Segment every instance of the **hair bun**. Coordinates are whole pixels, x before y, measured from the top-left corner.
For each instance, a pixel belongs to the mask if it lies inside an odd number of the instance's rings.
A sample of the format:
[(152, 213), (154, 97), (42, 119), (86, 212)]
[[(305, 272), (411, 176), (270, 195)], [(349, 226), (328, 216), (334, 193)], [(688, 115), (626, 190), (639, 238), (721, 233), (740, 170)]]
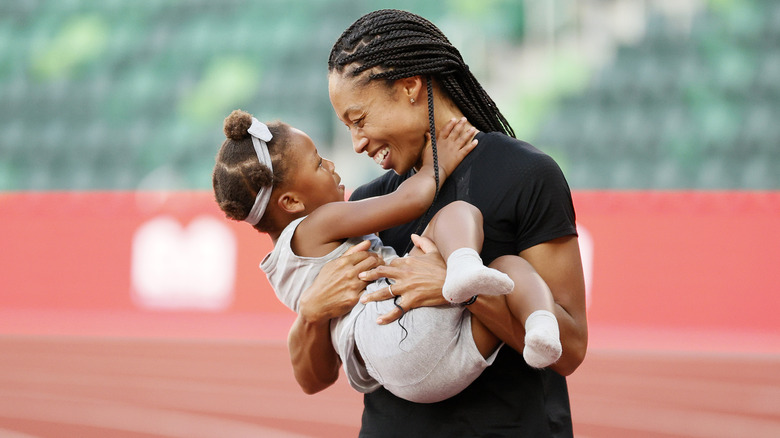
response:
[(252, 123), (252, 115), (240, 109), (236, 109), (224, 120), (223, 130), (227, 138), (235, 141), (239, 141), (248, 138), (249, 134), (247, 131), (250, 127)]

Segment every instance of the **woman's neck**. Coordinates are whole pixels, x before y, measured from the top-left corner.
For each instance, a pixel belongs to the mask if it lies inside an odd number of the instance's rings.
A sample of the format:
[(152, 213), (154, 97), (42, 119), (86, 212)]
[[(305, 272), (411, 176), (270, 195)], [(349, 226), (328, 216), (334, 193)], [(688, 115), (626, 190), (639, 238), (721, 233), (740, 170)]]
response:
[(447, 98), (441, 97), (441, 92), (434, 94), (434, 117), (435, 127), (437, 131), (441, 130), (451, 119), (456, 118), (458, 119), (463, 117), (463, 113), (451, 99)]

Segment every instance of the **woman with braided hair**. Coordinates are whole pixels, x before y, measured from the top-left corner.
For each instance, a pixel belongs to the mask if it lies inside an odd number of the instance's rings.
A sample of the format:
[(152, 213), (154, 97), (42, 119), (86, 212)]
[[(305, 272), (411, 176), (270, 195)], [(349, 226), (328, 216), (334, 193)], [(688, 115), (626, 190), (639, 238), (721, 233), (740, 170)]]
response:
[[(525, 330), (509, 312), (505, 296), (486, 296), (474, 290), (475, 297), (465, 302), (475, 324), (482, 324), (509, 347), (500, 349), (492, 365), (464, 391), (442, 402), (419, 404), (400, 399), (382, 388), (365, 395), (361, 436), (474, 436), (573, 437), (566, 377), (582, 363), (588, 346), (584, 286), (571, 193), (562, 173), (553, 159), (526, 143), (515, 139), (511, 127), (465, 64), (459, 52), (432, 23), (414, 14), (396, 10), (381, 10), (366, 14), (346, 29), (334, 45), (329, 58), (329, 95), (338, 118), (348, 126), (356, 153), (366, 153), (388, 172), (353, 192), (353, 201), (390, 193), (419, 169), (427, 138), (433, 139), (449, 120), (465, 116), (477, 129), (478, 145), (443, 182), (428, 212), (417, 220), (379, 233), (381, 240), (401, 254), (408, 252), (411, 234), (419, 232), (439, 209), (458, 199), (477, 206), (483, 216), (484, 239), (481, 257), (491, 267), (507, 272), (514, 268), (501, 265), (502, 255), (518, 255), (527, 261), (532, 274), (523, 278), (543, 280), (552, 292), (563, 352), (559, 361), (543, 371), (529, 367), (522, 358)], [(394, 281), (392, 291), (399, 306), (382, 317), (382, 324), (400, 319), (411, 309), (445, 304), (441, 291), (445, 276), (445, 263), (437, 251), (423, 247), (425, 255), (395, 259), (391, 264), (364, 271), (375, 263), (366, 254), (354, 254), (331, 261), (301, 297), (300, 313), (291, 329), (288, 342), (297, 381), (308, 394), (324, 389), (338, 379), (338, 358), (330, 344), (329, 320), (350, 312), (366, 282), (385, 277)], [(363, 302), (388, 300), (390, 291), (386, 288), (362, 296)], [(514, 294), (532, 287), (516, 281)]]

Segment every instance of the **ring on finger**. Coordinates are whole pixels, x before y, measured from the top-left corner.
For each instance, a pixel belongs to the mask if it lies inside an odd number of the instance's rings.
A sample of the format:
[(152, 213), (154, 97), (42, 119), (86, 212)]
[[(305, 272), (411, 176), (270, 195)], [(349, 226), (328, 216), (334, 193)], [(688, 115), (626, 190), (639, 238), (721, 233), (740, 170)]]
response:
[(391, 296), (391, 297), (395, 297), (396, 296), (393, 292), (391, 286), (392, 285), (388, 285), (388, 290)]

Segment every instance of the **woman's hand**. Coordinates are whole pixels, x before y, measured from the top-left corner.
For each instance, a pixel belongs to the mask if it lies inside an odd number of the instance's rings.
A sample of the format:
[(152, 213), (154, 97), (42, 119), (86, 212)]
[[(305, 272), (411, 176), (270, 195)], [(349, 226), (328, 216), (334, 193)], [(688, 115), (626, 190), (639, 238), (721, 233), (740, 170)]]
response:
[(412, 255), (395, 259), (389, 265), (381, 266), (360, 274), (361, 280), (372, 281), (384, 277), (391, 279), (395, 282), (390, 288), (385, 288), (364, 295), (360, 302), (383, 301), (389, 299), (394, 295), (400, 297), (395, 301), (403, 310), (397, 308), (379, 318), (376, 323), (387, 324), (396, 320), (401, 317), (403, 313), (414, 308), (436, 306), (449, 304), (441, 294), (441, 289), (444, 282), (446, 271), (446, 265), (434, 243), (429, 239), (416, 235), (412, 235), (412, 240), (422, 253), (413, 250)]
[(343, 255), (335, 260), (329, 262), (323, 267), (310, 287), (303, 292), (300, 300), (298, 314), (303, 318), (311, 322), (327, 321), (344, 315), (350, 312), (357, 303), (360, 296), (368, 282), (358, 278), (358, 274), (384, 264), (383, 260), (375, 253), (367, 251), (370, 246), (370, 241), (364, 241), (351, 248)]
[[(474, 137), (477, 131), (475, 127), (470, 124), (465, 117), (459, 119), (453, 118), (449, 121), (445, 125), (437, 135), (437, 154), (439, 170), (440, 184), (443, 184), (444, 180), (453, 172), (464, 158), (476, 147), (478, 142)], [(433, 154), (431, 144), (430, 135), (426, 134), (427, 141), (422, 160), (423, 166), (433, 166)]]
[(327, 388), (338, 379), (340, 360), (332, 344), (330, 333), (330, 319), (344, 315), (353, 308), (366, 285), (364, 281), (358, 279), (358, 273), (384, 264), (377, 254), (365, 251), (370, 247), (370, 242), (365, 241), (351, 249), (341, 257), (326, 264), (310, 287), (303, 293), (299, 306), (299, 313), (290, 330), (288, 337), (288, 344), (291, 361), (295, 378), (305, 393), (312, 394)]

